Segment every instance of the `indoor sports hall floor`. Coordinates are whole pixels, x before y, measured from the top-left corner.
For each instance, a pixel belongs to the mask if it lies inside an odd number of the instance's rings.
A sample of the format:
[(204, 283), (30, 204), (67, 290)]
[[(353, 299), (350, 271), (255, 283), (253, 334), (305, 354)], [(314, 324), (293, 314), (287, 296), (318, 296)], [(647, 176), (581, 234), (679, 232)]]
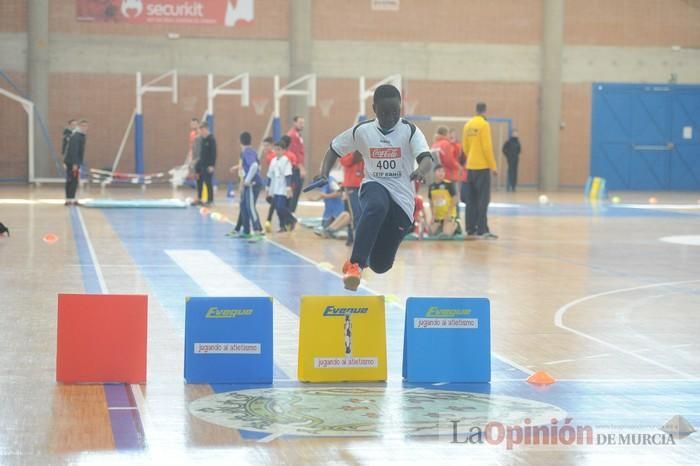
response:
[[(700, 210), (697, 194), (655, 194), (659, 203), (650, 206), (647, 193), (624, 194), (620, 204), (587, 205), (579, 193), (551, 193), (549, 205), (539, 205), (536, 192), (495, 193), (490, 213), (492, 230), (501, 236), (497, 241), (404, 242), (393, 270), (384, 276), (367, 275), (363, 292), (387, 295), (389, 378), (386, 384), (310, 385), (296, 382), (299, 298), (308, 294), (345, 294), (337, 273), (348, 251), (341, 240), (322, 240), (305, 228), (254, 244), (224, 237), (230, 226), (200, 214), (198, 209), (99, 209), (63, 207), (60, 186), (37, 188), (0, 186), (0, 220), (10, 228), (12, 236), (0, 238), (0, 465), (33, 464), (412, 464), (619, 465), (700, 464), (700, 432), (676, 440), (674, 445), (540, 445), (472, 444), (436, 436), (429, 428), (441, 411), (462, 409), (471, 412), (476, 423), (493, 418), (507, 425), (529, 417), (536, 423), (558, 419), (560, 425), (591, 428), (595, 437), (622, 434), (664, 434), (658, 429), (676, 414), (700, 427)], [(141, 385), (64, 385), (55, 383), (56, 295), (60, 293), (148, 293), (149, 299), (148, 383)], [(259, 387), (186, 385), (183, 380), (184, 300), (188, 295), (273, 295), (275, 306), (275, 385)], [(406, 385), (401, 378), (404, 300), (409, 296), (482, 296), (491, 299), (493, 383), (478, 385)], [(170, 197), (170, 191), (109, 188), (112, 197)], [(334, 432), (333, 420), (357, 416), (366, 430)], [(524, 379), (542, 369), (558, 380), (547, 388), (528, 384)], [(235, 218), (234, 202), (220, 198), (214, 210)], [(315, 430), (298, 428), (314, 406)], [(263, 406), (247, 403), (256, 396), (277, 401)], [(301, 214), (319, 216), (319, 207), (303, 205)], [(49, 232), (59, 237), (52, 245), (41, 240)], [(256, 425), (256, 415), (272, 422)], [(412, 414), (418, 404), (424, 414)]]

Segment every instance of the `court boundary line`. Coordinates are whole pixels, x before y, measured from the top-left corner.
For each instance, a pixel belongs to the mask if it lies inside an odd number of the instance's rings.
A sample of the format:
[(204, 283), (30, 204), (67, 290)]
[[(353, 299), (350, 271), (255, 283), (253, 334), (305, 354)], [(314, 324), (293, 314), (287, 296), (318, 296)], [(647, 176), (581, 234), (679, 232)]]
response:
[[(75, 210), (82, 230), (94, 270), (97, 276), (100, 289), (102, 294), (108, 294), (109, 291), (99, 262), (80, 208), (76, 208)], [(131, 392), (136, 406), (131, 409), (136, 411), (144, 433), (144, 443), (143, 447), (145, 448), (146, 426), (148, 419), (145, 397), (139, 384), (123, 384), (129, 386)], [(108, 410), (112, 409), (108, 406)]]
[(109, 293), (104, 277), (102, 270), (97, 258), (96, 253), (94, 248), (81, 212), (79, 208), (76, 211), (83, 233), (85, 240), (91, 259), (92, 264), (98, 279), (99, 286), (102, 294), (107, 294)]
[(628, 350), (618, 345), (611, 343), (568, 326), (563, 323), (563, 318), (567, 311), (581, 303), (604, 296), (658, 287), (679, 285), (700, 282), (700, 279), (689, 280), (651, 284), (619, 289), (588, 295), (570, 302), (558, 309), (554, 316), (554, 323), (556, 327), (563, 329), (580, 336), (627, 355), (631, 356), (649, 364), (651, 364), (683, 377), (687, 380), (698, 381), (698, 377), (641, 355), (637, 352), (632, 350)]

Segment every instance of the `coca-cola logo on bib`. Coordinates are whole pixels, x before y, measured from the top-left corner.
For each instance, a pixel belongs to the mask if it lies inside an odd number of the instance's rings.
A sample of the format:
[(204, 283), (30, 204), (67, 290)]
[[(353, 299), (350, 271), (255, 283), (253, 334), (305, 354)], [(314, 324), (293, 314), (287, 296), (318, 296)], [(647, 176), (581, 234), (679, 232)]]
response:
[(375, 159), (394, 159), (401, 158), (401, 147), (388, 147), (386, 148), (370, 148), (370, 158)]

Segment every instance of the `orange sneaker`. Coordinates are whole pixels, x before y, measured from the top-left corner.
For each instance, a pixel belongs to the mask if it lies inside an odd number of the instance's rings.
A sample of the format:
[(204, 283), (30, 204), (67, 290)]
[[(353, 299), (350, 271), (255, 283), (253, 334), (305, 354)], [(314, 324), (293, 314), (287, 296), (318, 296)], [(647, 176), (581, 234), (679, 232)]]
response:
[(361, 270), (358, 264), (352, 263), (348, 259), (344, 264), (342, 268), (343, 274), (343, 280), (345, 289), (353, 291), (356, 291), (359, 286), (361, 278)]

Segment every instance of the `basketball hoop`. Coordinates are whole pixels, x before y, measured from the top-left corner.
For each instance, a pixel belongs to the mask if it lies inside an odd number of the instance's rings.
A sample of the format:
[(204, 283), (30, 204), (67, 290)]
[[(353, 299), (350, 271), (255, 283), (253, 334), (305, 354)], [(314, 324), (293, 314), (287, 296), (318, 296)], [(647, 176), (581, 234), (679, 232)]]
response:
[(319, 106), (321, 111), (321, 113), (324, 118), (328, 118), (330, 115), (331, 109), (334, 104), (334, 99), (326, 99), (319, 102)]
[(253, 98), (252, 102), (254, 107), (255, 114), (258, 116), (262, 116), (265, 112), (266, 107), (269, 102), (269, 98)]

